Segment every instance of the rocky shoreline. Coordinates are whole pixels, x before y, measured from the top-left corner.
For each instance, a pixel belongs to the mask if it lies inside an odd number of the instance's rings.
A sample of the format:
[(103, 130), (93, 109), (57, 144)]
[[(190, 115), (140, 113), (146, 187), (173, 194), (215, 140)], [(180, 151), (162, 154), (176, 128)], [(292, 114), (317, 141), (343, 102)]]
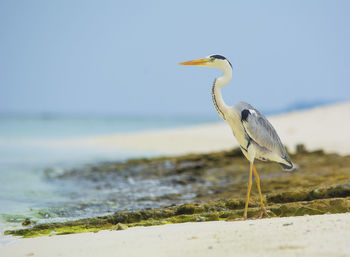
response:
[[(8, 234), (29, 237), (87, 232), (108, 229), (122, 229), (135, 226), (147, 226), (174, 223), (237, 219), (242, 218), (248, 175), (248, 163), (238, 148), (231, 151), (225, 151), (206, 154), (194, 154), (172, 157), (164, 157), (145, 159), (135, 159), (123, 162), (110, 162), (84, 167), (84, 172), (78, 169), (72, 169), (60, 174), (47, 170), (46, 174), (47, 178), (61, 181), (75, 179), (79, 181), (103, 181), (99, 186), (109, 186), (105, 183), (106, 179), (113, 180), (114, 176), (123, 177), (139, 180), (154, 179), (169, 186), (181, 188), (182, 192), (137, 198), (140, 203), (148, 202), (150, 206), (160, 206), (155, 203), (165, 203), (169, 206), (154, 208), (146, 208), (122, 211), (109, 215), (59, 223), (36, 224), (27, 218), (23, 224), (24, 228), (4, 232)], [(266, 198), (267, 208), (270, 212), (271, 217), (280, 217), (350, 212), (350, 156), (324, 153), (322, 150), (309, 152), (300, 144), (295, 154), (291, 154), (291, 159), (300, 167), (292, 173), (287, 173), (281, 170), (278, 164), (271, 163), (257, 162), (256, 167), (260, 175), (262, 183), (262, 193)], [(254, 187), (247, 217), (252, 218), (259, 212), (258, 195)]]

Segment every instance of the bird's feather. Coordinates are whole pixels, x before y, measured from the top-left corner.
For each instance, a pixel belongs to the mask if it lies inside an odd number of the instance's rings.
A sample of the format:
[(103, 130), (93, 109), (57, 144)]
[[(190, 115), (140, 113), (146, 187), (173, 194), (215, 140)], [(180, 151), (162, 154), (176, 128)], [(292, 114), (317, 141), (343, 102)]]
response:
[(260, 113), (257, 109), (246, 103), (240, 103), (241, 107), (241, 122), (247, 134), (256, 144), (265, 149), (278, 155), (283, 159), (289, 163), (291, 163), (288, 155), (285, 148), (280, 139), (277, 133), (271, 124), (264, 115)]

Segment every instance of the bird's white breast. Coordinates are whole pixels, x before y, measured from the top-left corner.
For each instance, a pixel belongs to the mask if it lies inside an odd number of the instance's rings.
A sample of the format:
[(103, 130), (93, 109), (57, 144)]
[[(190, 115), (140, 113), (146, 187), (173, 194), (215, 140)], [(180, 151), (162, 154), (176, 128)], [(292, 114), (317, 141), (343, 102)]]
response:
[(245, 131), (240, 119), (240, 114), (239, 114), (234, 111), (232, 112), (231, 112), (229, 117), (227, 117), (226, 121), (231, 128), (235, 137), (240, 145), (245, 148), (247, 147), (248, 142)]

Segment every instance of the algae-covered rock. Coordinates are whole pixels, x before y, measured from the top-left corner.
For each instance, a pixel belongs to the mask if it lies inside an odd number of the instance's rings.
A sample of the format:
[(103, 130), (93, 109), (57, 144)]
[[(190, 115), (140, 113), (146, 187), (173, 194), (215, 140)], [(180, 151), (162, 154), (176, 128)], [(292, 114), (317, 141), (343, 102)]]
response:
[[(105, 229), (112, 229), (121, 230), (128, 227), (139, 226), (146, 226), (159, 225), (173, 223), (194, 222), (220, 220), (238, 219), (242, 217), (243, 213), (243, 208), (239, 209), (229, 209), (232, 207), (225, 208), (227, 200), (218, 200), (200, 204), (193, 205), (187, 204), (179, 206), (174, 206), (163, 209), (151, 210), (145, 210), (141, 213), (117, 213), (113, 215), (107, 216), (60, 223), (51, 223), (38, 225), (25, 229), (6, 231), (5, 234), (9, 234), (27, 237), (39, 236), (53, 234), (57, 235), (86, 232), (94, 232)], [(313, 215), (329, 213), (339, 213), (350, 212), (350, 196), (343, 198), (327, 198), (308, 201), (304, 201), (280, 203), (273, 203), (268, 205), (267, 208), (270, 212), (270, 217), (282, 217), (308, 215)], [(248, 218), (254, 218), (260, 211), (260, 207), (250, 207), (248, 210)]]
[(30, 218), (26, 218), (22, 223), (23, 226), (27, 226), (33, 223), (32, 222), (30, 219)]
[(129, 227), (127, 225), (120, 223), (119, 223), (115, 226), (115, 230), (125, 230)]
[(185, 204), (180, 206), (179, 206), (176, 211), (176, 215), (187, 214), (194, 214), (195, 212), (195, 206), (191, 204)]
[(274, 203), (293, 202), (304, 201), (308, 201), (316, 199), (332, 198), (341, 197), (346, 197), (350, 196), (350, 183), (345, 183), (337, 185), (334, 186), (317, 188), (313, 190), (309, 191), (305, 190), (301, 190), (290, 192), (284, 192), (276, 194), (266, 196), (268, 202)]

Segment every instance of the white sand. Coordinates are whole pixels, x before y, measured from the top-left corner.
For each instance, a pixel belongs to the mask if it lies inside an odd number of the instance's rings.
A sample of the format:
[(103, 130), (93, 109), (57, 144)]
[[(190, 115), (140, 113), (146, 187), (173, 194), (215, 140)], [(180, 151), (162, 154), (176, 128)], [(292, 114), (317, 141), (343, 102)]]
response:
[[(279, 256), (350, 256), (350, 214), (337, 214), (335, 215), (311, 216), (242, 221), (238, 222), (212, 222), (179, 224), (151, 227), (144, 227), (132, 228), (125, 231), (102, 231), (98, 233), (93, 233), (26, 239), (21, 239), (11, 243), (0, 245), (0, 256), (52, 256), (85, 256), (145, 256), (169, 256)], [(229, 127), (223, 123), (218, 123), (188, 128), (128, 134), (124, 134), (62, 142), (56, 142), (57, 145), (82, 146), (113, 150), (114, 148), (147, 151), (163, 154), (180, 154), (192, 152), (207, 152), (228, 149), (237, 146)], [(322, 148), (328, 152), (336, 152), (342, 154), (350, 154), (350, 102), (270, 117), (269, 121), (274, 125), (282, 140), (293, 151), (296, 144), (303, 143), (309, 150)]]
[[(177, 155), (191, 153), (203, 153), (215, 151), (228, 150), (239, 146), (230, 128), (224, 121), (221, 122), (201, 125), (181, 128), (131, 133), (127, 133), (67, 140), (43, 140), (27, 141), (22, 143), (30, 145), (58, 148), (65, 148), (71, 150), (76, 148), (79, 152), (82, 149), (98, 151), (106, 155), (120, 152), (120, 150), (125, 151), (138, 152), (145, 155)], [(269, 121), (273, 124), (283, 143), (293, 152), (296, 145), (301, 143), (305, 145), (308, 150), (322, 149), (328, 152), (334, 152), (342, 154), (350, 154), (350, 102), (346, 102), (337, 104), (272, 116), (268, 117)]]
[(275, 257), (288, 256), (301, 256), (316, 257), (325, 256), (330, 257), (350, 256), (350, 214), (336, 214), (332, 215), (309, 216), (229, 222), (209, 222), (176, 224), (152, 227), (142, 227), (132, 228), (122, 231), (101, 231), (97, 233), (92, 233), (25, 239), (5, 245), (0, 251), (0, 256), (13, 257), (27, 256), (44, 257), (68, 256), (83, 257), (109, 256), (128, 257), (145, 257), (149, 256), (156, 257), (181, 257), (188, 256), (195, 257), (218, 256), (222, 257), (227, 256), (240, 257), (251, 256), (264, 256)]
[[(232, 149), (238, 145), (229, 126), (223, 122), (211, 124), (175, 129), (153, 131), (140, 133), (120, 134), (96, 138), (84, 139), (84, 143), (88, 142), (95, 147), (104, 148), (111, 148), (115, 147), (128, 150), (133, 150), (148, 151), (155, 153), (173, 155), (191, 153), (200, 153)], [(268, 118), (277, 131), (283, 143), (293, 152), (297, 144), (304, 143), (309, 150), (322, 149), (328, 152), (336, 152), (342, 154), (350, 154), (350, 102), (347, 102), (328, 106), (318, 107), (313, 109), (293, 112), (285, 114), (268, 117)]]

